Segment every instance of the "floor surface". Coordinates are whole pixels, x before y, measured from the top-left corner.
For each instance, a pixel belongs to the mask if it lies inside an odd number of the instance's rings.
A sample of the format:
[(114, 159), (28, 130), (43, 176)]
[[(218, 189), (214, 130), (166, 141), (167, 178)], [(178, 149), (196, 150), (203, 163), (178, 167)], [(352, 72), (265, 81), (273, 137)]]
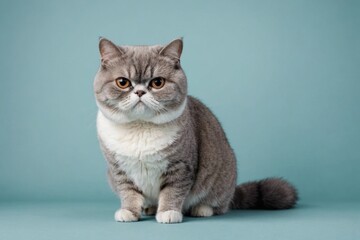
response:
[(113, 220), (113, 214), (118, 206), (115, 202), (101, 202), (89, 203), (73, 202), (57, 203), (53, 202), (35, 203), (24, 203), (20, 202), (12, 203), (2, 202), (0, 206), (0, 239), (4, 240), (21, 239), (31, 240), (84, 239), (88, 240), (97, 239), (124, 239), (128, 240), (135, 239), (165, 239), (169, 240), (186, 239), (215, 239), (219, 240), (226, 239), (254, 239), (259, 240), (284, 239), (288, 240), (321, 239), (351, 240), (360, 239), (360, 203), (301, 203), (297, 208), (290, 210), (274, 211), (242, 210), (232, 211), (225, 215), (208, 218), (185, 218), (182, 224), (158, 224), (153, 217), (147, 217), (138, 222), (132, 223), (118, 223)]

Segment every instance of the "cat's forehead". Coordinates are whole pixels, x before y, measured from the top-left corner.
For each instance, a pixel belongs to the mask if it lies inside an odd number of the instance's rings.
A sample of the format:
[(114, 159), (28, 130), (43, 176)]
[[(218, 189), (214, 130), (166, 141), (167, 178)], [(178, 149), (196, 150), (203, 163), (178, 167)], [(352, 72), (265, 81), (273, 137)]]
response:
[(162, 46), (158, 45), (149, 45), (151, 46), (143, 45), (139, 45), (137, 46), (120, 46), (120, 47), (125, 53), (126, 57), (131, 59), (134, 60), (150, 60), (154, 58), (159, 55), (159, 53), (162, 48)]
[(133, 81), (138, 82), (146, 81), (154, 77), (158, 77), (157, 74), (163, 74), (167, 75), (169, 71), (172, 71), (172, 67), (166, 66), (168, 65), (167, 61), (164, 61), (164, 57), (161, 57), (159, 54), (163, 46), (156, 45), (151, 46), (119, 46), (122, 51), (123, 49), (124, 53), (122, 60), (118, 64), (121, 75)]

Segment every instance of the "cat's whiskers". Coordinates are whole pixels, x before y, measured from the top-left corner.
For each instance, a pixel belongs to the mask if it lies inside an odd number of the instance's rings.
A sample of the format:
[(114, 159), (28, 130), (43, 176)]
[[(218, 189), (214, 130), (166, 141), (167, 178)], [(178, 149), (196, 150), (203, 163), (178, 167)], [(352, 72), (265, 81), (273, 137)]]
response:
[(128, 97), (123, 100), (119, 102), (119, 104), (123, 110), (127, 111), (131, 109), (134, 105), (136, 105), (138, 101), (131, 101), (131, 99), (132, 98)]
[(159, 113), (167, 109), (163, 106), (162, 106), (160, 102), (156, 100), (152, 97), (145, 97), (147, 98), (143, 98), (143, 102), (149, 107), (156, 112), (160, 112)]

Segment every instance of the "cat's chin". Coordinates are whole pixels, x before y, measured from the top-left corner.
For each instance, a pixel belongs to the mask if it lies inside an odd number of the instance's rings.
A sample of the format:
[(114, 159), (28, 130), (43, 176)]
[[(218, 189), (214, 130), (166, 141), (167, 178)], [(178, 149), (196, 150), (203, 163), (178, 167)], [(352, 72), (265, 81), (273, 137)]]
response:
[(135, 122), (152, 122), (151, 119), (155, 117), (156, 114), (148, 108), (145, 104), (141, 103), (137, 103), (130, 111), (119, 111), (115, 113), (111, 113), (103, 109), (99, 109), (105, 117), (111, 121), (117, 124), (125, 124)]
[(135, 122), (146, 122), (154, 124), (163, 124), (174, 121), (176, 119), (181, 116), (185, 109), (187, 102), (187, 98), (181, 103), (182, 104), (173, 110), (169, 110), (165, 112), (156, 114), (156, 112), (150, 109), (146, 104), (142, 102), (138, 102), (130, 111), (122, 111), (120, 110), (116, 112), (110, 112), (106, 109), (102, 108), (100, 104), (99, 107), (104, 116), (113, 122), (119, 124), (125, 124)]
[(132, 112), (136, 114), (140, 114), (138, 115), (144, 114), (147, 110), (148, 112), (148, 108), (142, 101), (138, 101), (140, 102), (137, 102), (135, 106), (132, 108)]

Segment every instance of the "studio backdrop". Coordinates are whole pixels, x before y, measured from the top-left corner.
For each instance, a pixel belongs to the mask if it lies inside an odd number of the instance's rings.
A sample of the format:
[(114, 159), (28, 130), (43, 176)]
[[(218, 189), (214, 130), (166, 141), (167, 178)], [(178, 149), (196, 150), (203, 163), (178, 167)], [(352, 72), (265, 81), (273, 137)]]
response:
[(96, 131), (96, 106), (93, 94), (93, 79), (99, 65), (98, 38), (104, 36), (119, 44), (164, 44), (178, 37), (184, 37), (184, 49), (181, 62), (188, 78), (190, 94), (200, 99), (211, 108), (223, 125), (238, 160), (238, 182), (273, 176), (282, 176), (295, 184), (299, 190), (301, 202), (360, 200), (360, 94), (359, 1), (275, 1), (201, 1), (52, 1), (0, 1), (0, 73), (0, 201), (72, 200), (103, 201), (117, 199), (111, 192), (106, 179), (106, 164), (98, 146)]

